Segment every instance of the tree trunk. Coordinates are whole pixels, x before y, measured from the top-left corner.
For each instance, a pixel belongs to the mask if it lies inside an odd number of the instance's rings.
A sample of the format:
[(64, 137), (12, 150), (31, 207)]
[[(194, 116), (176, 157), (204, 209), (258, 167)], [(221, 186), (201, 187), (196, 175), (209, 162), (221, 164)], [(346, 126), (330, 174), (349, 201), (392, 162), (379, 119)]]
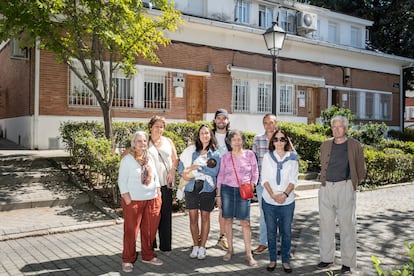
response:
[(101, 106), (104, 122), (105, 136), (107, 139), (111, 141), (111, 146), (113, 153), (115, 149), (115, 143), (113, 133), (112, 124), (112, 120), (111, 107), (112, 106), (103, 104)]

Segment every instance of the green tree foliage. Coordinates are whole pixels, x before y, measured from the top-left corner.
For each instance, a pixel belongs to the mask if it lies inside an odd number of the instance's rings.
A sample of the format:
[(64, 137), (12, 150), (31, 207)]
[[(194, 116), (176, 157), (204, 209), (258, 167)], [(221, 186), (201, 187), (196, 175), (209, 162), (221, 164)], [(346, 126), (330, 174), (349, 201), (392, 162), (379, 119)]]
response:
[(412, 31), (414, 28), (414, 2), (411, 0), (392, 0), (388, 1), (376, 0), (309, 0), (309, 4), (322, 7), (341, 13), (370, 20), (374, 22), (373, 26), (370, 29), (370, 48), (390, 54), (407, 57), (414, 58), (414, 34)]
[[(323, 126), (328, 129), (330, 129), (331, 125), (331, 119), (335, 116), (339, 115), (343, 116), (347, 118), (349, 122), (349, 128), (353, 125), (353, 121), (354, 121), (356, 117), (352, 112), (350, 109), (342, 108), (339, 107), (334, 105), (327, 109), (322, 110), (321, 114), (321, 118)], [(330, 135), (330, 133), (327, 134)]]
[(102, 110), (106, 137), (112, 140), (112, 124), (111, 109), (115, 87), (113, 79), (114, 73), (121, 70), (128, 76), (136, 72), (135, 63), (137, 56), (153, 62), (159, 62), (156, 52), (159, 47), (167, 45), (171, 41), (164, 35), (164, 31), (175, 31), (182, 21), (179, 11), (174, 9), (174, 3), (167, 0), (151, 0), (155, 8), (149, 12), (140, 0), (32, 0), (22, 1), (6, 0), (0, 2), (0, 41), (16, 37), (20, 38), (23, 46), (34, 47), (37, 40), (40, 47), (53, 52), (59, 61), (67, 65), (95, 96)]

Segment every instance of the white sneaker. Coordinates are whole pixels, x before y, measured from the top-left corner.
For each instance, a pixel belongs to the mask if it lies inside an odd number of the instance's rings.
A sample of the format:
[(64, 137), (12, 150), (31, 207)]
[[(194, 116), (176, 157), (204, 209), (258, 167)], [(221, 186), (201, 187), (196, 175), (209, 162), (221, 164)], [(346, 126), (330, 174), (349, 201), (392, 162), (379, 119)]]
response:
[(200, 247), (198, 251), (197, 259), (198, 258), (200, 260), (202, 260), (206, 258), (206, 248), (202, 247)]
[(197, 258), (199, 250), (199, 247), (197, 246), (193, 246), (192, 253), (191, 251), (190, 258)]

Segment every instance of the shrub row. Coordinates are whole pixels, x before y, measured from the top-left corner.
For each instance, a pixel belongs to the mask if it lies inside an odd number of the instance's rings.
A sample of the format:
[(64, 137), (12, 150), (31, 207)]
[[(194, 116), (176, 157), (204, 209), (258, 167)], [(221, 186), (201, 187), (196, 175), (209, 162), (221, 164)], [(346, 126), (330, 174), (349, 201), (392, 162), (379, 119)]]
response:
[[(113, 154), (110, 142), (105, 139), (103, 124), (95, 122), (65, 122), (60, 125), (61, 138), (71, 155), (71, 162), (82, 174), (89, 183), (91, 188), (100, 187), (110, 189), (113, 194), (114, 202), (117, 202), (117, 179), (120, 154), (125, 148), (129, 147), (132, 134), (138, 130), (148, 131), (147, 123), (139, 122), (113, 122), (114, 136), (114, 143), (117, 149), (117, 154)], [(366, 185), (371, 186), (385, 185), (392, 183), (397, 183), (414, 179), (414, 142), (404, 142), (393, 140), (386, 140), (381, 136), (381, 131), (385, 131), (382, 124), (369, 124), (349, 132), (353, 137), (366, 142), (363, 146), (367, 164), (367, 172)], [(329, 138), (327, 127), (313, 124), (309, 125), (303, 124), (280, 122), (279, 127), (287, 132), (300, 158), (300, 169), (302, 173), (308, 171), (319, 171), (319, 148), (322, 142)], [(171, 123), (167, 125), (164, 135), (171, 138), (175, 144), (179, 155), (188, 144), (192, 142), (200, 125), (207, 122), (186, 123)], [(251, 150), (254, 133), (246, 132), (246, 147)]]

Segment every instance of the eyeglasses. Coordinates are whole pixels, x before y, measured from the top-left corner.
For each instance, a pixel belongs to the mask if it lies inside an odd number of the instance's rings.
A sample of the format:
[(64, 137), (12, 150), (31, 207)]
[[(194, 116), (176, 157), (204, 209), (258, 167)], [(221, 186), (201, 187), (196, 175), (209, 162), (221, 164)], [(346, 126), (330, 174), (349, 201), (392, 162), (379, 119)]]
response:
[(279, 137), (281, 138), (275, 137), (272, 139), (272, 142), (280, 142), (278, 141), (282, 142), (286, 142), (288, 140), (284, 137)]

